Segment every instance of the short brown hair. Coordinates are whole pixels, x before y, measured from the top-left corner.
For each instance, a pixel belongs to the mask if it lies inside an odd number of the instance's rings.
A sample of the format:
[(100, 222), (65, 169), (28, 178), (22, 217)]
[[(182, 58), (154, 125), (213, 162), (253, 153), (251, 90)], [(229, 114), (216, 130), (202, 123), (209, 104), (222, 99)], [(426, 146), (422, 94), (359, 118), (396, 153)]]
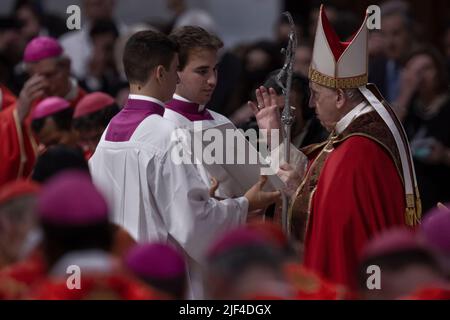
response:
[(179, 47), (179, 69), (182, 70), (184, 69), (187, 63), (190, 51), (196, 48), (203, 48), (207, 49), (218, 50), (223, 47), (223, 43), (219, 37), (211, 33), (200, 27), (194, 26), (184, 26), (173, 31), (170, 36), (178, 43)]
[(177, 43), (161, 32), (147, 30), (134, 33), (127, 42), (125, 46), (123, 57), (124, 70), (128, 80), (131, 83), (143, 84), (147, 82), (150, 72), (159, 65), (163, 65), (165, 68), (169, 69), (174, 56), (178, 51), (178, 47)]

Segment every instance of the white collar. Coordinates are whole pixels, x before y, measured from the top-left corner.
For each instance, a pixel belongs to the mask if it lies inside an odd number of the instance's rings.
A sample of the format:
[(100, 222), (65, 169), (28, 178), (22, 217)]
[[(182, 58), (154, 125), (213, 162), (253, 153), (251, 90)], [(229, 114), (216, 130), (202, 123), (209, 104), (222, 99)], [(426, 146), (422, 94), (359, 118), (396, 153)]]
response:
[(160, 106), (165, 107), (165, 104), (161, 101), (155, 98), (149, 96), (134, 94), (129, 94), (129, 99), (142, 100), (143, 100), (159, 104)]
[(107, 273), (112, 271), (117, 268), (117, 262), (115, 258), (107, 252), (99, 249), (88, 249), (86, 250), (74, 251), (64, 254), (55, 264), (50, 271), (49, 274), (56, 276), (66, 275), (68, 266), (75, 265), (79, 266), (83, 271), (90, 272), (98, 272)]
[(76, 99), (78, 95), (78, 84), (76, 79), (72, 77), (69, 79), (70, 83), (70, 89), (66, 96), (63, 98), (66, 100), (71, 101)]
[(356, 106), (337, 122), (335, 126), (335, 133), (338, 134), (342, 133), (350, 124), (353, 120), (362, 115), (372, 111), (374, 110), (372, 106), (365, 101), (362, 102)]
[[(193, 102), (175, 93), (173, 95), (173, 99), (179, 100), (185, 102), (189, 103), (193, 103)], [(206, 105), (199, 105), (198, 110), (200, 112), (204, 110), (205, 106)]]

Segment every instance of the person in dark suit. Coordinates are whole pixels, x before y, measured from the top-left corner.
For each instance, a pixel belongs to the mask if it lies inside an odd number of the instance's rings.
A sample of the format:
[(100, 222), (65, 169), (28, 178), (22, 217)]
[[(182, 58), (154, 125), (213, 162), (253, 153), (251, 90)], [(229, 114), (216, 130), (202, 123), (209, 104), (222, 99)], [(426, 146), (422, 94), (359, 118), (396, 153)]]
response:
[(390, 3), (390, 5), (382, 8), (382, 20), (381, 33), (384, 43), (384, 54), (371, 59), (369, 65), (369, 82), (375, 83), (388, 102), (394, 102), (398, 95), (400, 80), (400, 74), (403, 67), (404, 60), (415, 44), (414, 34), (411, 31), (413, 27), (413, 21), (406, 7), (392, 5), (396, 3)]

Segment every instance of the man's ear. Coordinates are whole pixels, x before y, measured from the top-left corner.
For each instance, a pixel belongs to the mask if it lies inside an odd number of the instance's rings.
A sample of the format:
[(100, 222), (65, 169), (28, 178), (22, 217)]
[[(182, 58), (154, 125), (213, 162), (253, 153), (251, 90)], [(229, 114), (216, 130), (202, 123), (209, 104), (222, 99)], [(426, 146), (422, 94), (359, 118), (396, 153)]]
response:
[(158, 65), (155, 70), (155, 76), (158, 83), (161, 83), (163, 80), (165, 72), (165, 70), (164, 66), (160, 65)]
[(344, 89), (336, 89), (336, 106), (339, 110), (340, 109), (345, 105), (346, 101), (346, 96), (343, 90)]

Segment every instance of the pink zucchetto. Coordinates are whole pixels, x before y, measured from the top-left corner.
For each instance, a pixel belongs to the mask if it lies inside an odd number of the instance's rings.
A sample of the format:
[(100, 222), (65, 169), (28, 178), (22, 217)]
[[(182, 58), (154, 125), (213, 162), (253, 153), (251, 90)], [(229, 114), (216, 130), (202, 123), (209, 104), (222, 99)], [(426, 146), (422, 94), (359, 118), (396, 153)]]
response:
[(47, 58), (58, 57), (63, 53), (63, 48), (56, 39), (50, 37), (40, 36), (31, 40), (27, 45), (25, 49), (24, 54), (23, 61), (26, 63), (31, 63), (40, 61)]
[(54, 96), (53, 97), (49, 97), (44, 99), (36, 105), (35, 109), (33, 110), (32, 117), (33, 120), (43, 118), (51, 115), (63, 110), (71, 107), (70, 103), (66, 100), (62, 98)]
[(75, 170), (70, 170), (57, 175), (51, 179), (44, 185), (38, 198), (37, 209), (38, 215), (42, 222), (53, 225), (68, 226), (83, 226), (106, 222), (108, 218), (108, 210), (106, 202), (101, 193), (97, 190), (88, 174), (84, 172)]
[(76, 106), (74, 113), (74, 118), (78, 118), (86, 115), (100, 110), (115, 103), (115, 101), (113, 97), (105, 93), (101, 92), (95, 92), (88, 94), (82, 98)]
[(130, 250), (125, 259), (125, 263), (128, 269), (138, 276), (138, 277), (150, 279), (161, 279), (159, 280), (178, 278), (184, 276), (186, 272), (185, 262), (182, 255), (174, 248), (168, 245), (159, 243), (138, 244)]

